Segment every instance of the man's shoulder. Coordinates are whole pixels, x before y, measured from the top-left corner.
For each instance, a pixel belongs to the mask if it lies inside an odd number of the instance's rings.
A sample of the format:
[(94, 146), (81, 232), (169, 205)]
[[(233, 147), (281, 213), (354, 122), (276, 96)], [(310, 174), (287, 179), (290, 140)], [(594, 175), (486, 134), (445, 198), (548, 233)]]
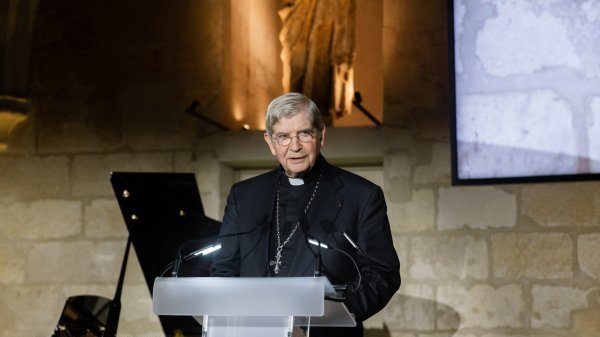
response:
[(329, 164), (329, 170), (334, 178), (342, 182), (345, 186), (349, 186), (355, 188), (359, 188), (365, 190), (380, 189), (380, 187), (374, 183), (367, 179), (355, 173), (349, 171), (345, 169)]
[(250, 178), (245, 179), (241, 181), (234, 183), (232, 189), (244, 190), (249, 189), (254, 189), (258, 186), (264, 186), (273, 180), (277, 175), (277, 169), (272, 170)]

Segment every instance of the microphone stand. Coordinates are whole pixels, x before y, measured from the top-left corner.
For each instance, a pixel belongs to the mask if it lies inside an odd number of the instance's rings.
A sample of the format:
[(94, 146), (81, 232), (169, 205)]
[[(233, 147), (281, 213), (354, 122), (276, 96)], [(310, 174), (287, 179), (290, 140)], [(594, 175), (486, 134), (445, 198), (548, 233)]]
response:
[[(321, 248), (330, 249), (343, 254), (351, 260), (355, 267), (359, 278), (356, 288), (349, 293), (348, 292), (348, 285), (333, 285), (334, 290), (343, 294), (341, 297), (335, 297), (327, 296), (326, 299), (339, 302), (343, 302), (346, 298), (346, 296), (354, 293), (360, 286), (362, 279), (361, 272), (356, 262), (352, 257), (352, 256), (343, 250), (336, 247), (331, 243), (324, 243), (314, 236), (309, 233), (307, 227), (306, 219), (302, 218), (298, 220), (300, 224), (300, 228), (305, 238), (305, 242), (307, 245), (309, 250), (315, 258), (314, 276), (318, 277), (322, 276), (322, 265)], [(343, 234), (344, 236), (357, 251), (361, 252), (360, 248), (357, 245), (344, 231)], [(311, 246), (312, 245), (316, 246), (317, 250), (316, 253)]]
[(317, 251), (315, 257), (315, 262), (314, 277), (318, 277), (322, 276), (322, 270), (321, 251), (321, 247), (320, 244), (317, 248)]
[(106, 323), (104, 332), (101, 337), (116, 337), (121, 309), (121, 296), (122, 290), (128, 258), (131, 241), (131, 237), (129, 234), (126, 246), (125, 252), (117, 285), (114, 297), (111, 303)]
[[(315, 258), (315, 263), (313, 276), (318, 277), (322, 276), (322, 267), (321, 248), (321, 244), (319, 240), (315, 237), (308, 233), (307, 226), (306, 218), (302, 217), (298, 219), (298, 224), (301, 230), (304, 235), (304, 239), (307, 244), (308, 248), (311, 252)], [(312, 249), (311, 244), (316, 246), (317, 248), (316, 252)]]

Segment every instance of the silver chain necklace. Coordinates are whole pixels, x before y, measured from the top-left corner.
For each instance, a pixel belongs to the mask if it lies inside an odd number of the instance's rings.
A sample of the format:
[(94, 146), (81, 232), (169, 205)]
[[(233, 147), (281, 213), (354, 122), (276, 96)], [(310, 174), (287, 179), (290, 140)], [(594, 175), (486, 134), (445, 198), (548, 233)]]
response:
[[(301, 221), (298, 221), (286, 239), (281, 244), (280, 223), (279, 219), (280, 193), (279, 183), (277, 187), (276, 200), (276, 225), (277, 243), (278, 245), (276, 250), (275, 261), (271, 260), (269, 263), (270, 266), (274, 266), (273, 272), (277, 275), (279, 274), (281, 264), (282, 252), (284, 246), (288, 243), (299, 227)], [(304, 210), (305, 215), (313, 200), (319, 185), (321, 175), (320, 173), (317, 179), (315, 187), (311, 196)]]

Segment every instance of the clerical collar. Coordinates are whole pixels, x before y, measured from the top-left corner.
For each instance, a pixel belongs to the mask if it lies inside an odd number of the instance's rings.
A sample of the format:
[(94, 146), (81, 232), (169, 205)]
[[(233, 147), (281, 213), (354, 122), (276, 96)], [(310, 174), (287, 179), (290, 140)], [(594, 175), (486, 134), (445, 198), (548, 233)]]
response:
[(324, 159), (320, 154), (317, 159), (315, 164), (311, 170), (301, 177), (293, 178), (286, 176), (282, 166), (280, 166), (280, 171), (281, 175), (288, 179), (279, 179), (284, 185), (288, 185), (295, 186), (299, 186), (310, 183), (314, 182), (318, 178), (321, 171), (322, 163)]
[(304, 184), (304, 179), (300, 178), (294, 178), (288, 177), (290, 185), (295, 186), (299, 186)]

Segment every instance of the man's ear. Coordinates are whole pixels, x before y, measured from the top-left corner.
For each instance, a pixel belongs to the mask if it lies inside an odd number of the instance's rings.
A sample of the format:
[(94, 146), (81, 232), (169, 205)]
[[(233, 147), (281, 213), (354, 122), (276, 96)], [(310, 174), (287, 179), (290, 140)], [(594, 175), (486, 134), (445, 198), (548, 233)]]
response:
[(271, 137), (265, 131), (264, 135), (264, 139), (268, 145), (271, 152), (273, 156), (276, 156), (276, 151), (275, 146)]
[(321, 130), (321, 137), (320, 146), (321, 148), (324, 147), (325, 143), (325, 137), (326, 129), (324, 125), (322, 132)]

